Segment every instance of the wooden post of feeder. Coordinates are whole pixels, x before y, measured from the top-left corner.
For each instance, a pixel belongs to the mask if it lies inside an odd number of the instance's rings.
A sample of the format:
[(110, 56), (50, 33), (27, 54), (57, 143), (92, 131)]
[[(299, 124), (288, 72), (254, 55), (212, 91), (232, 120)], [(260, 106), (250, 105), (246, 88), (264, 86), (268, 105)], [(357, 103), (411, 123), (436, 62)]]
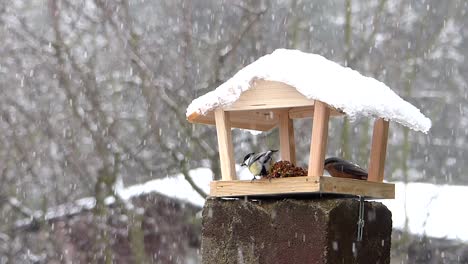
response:
[(328, 134), (328, 125), (330, 113), (329, 107), (325, 103), (316, 100), (314, 104), (314, 111), (312, 132), (310, 152), (308, 172), (308, 176), (311, 177), (317, 178), (323, 175), (325, 157)]
[(219, 148), (220, 162), (222, 176), (222, 180), (235, 180), (236, 178), (235, 168), (233, 154), (233, 148), (231, 132), (230, 114), (222, 109), (215, 109), (215, 119), (217, 134), (218, 144)]
[(293, 120), (289, 118), (289, 111), (286, 110), (280, 113), (279, 128), (280, 148), (281, 160), (291, 161), (290, 162), (295, 165), (296, 163), (295, 147), (294, 134)]
[(386, 156), (387, 141), (388, 139), (389, 122), (381, 118), (377, 118), (374, 124), (372, 142), (370, 158), (369, 167), (368, 177), (368, 181), (382, 182), (384, 177), (384, 168)]

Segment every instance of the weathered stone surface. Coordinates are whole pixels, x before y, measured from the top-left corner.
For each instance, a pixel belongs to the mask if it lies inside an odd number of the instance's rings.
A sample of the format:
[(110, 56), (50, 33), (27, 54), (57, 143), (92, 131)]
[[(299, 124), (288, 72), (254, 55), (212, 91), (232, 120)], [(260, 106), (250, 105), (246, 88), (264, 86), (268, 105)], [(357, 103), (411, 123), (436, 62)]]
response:
[(202, 260), (203, 264), (234, 263), (371, 263), (390, 263), (390, 248), (392, 227), (391, 213), (383, 204), (376, 202), (365, 202), (365, 224), (362, 242), (356, 242), (359, 201), (355, 199), (322, 199), (268, 199), (256, 201), (244, 200), (209, 199), (206, 203), (203, 212), (202, 249)]

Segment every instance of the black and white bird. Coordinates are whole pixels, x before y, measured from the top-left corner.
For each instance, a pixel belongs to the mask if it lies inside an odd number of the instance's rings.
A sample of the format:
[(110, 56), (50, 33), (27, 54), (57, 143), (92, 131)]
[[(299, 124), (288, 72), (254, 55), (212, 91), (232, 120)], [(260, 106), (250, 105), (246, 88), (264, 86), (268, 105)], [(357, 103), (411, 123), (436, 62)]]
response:
[(264, 176), (268, 175), (274, 162), (272, 156), (274, 153), (278, 151), (279, 150), (268, 150), (268, 151), (257, 154), (253, 153), (250, 153), (245, 156), (243, 162), (240, 166), (247, 166), (249, 170), (253, 175), (254, 177), (252, 180), (256, 180), (255, 176)]

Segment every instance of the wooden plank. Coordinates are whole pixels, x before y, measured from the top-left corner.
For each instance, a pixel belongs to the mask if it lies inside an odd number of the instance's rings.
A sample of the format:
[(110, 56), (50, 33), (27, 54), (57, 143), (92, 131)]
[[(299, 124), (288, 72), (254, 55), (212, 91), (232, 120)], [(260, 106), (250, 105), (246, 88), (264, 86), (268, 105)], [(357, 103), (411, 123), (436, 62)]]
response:
[(268, 195), (295, 194), (299, 193), (303, 194), (324, 193), (328, 193), (350, 195), (358, 195), (365, 196), (369, 198), (380, 199), (394, 199), (395, 195), (395, 184), (371, 182), (360, 180), (320, 176), (318, 179), (309, 177), (296, 177), (273, 179), (272, 180), (262, 179), (254, 181), (246, 180), (224, 181), (213, 181), (210, 185), (210, 196), (219, 197), (230, 197)]
[(219, 150), (221, 171), (223, 180), (236, 180), (235, 165), (233, 155), (233, 150), (231, 130), (229, 116), (229, 112), (226, 112), (221, 109), (217, 109), (215, 112), (216, 127)]
[(318, 177), (323, 175), (324, 165), (328, 135), (328, 125), (329, 121), (330, 111), (328, 107), (324, 102), (316, 101), (315, 105), (312, 132), (310, 151), (308, 173), (308, 177)]
[(292, 108), (289, 112), (289, 117), (292, 119), (311, 118), (313, 117), (314, 111), (314, 106), (307, 106), (303, 107), (298, 107)]
[(368, 181), (378, 182), (382, 182), (384, 178), (384, 169), (386, 156), (386, 152), (388, 136), (389, 126), (389, 122), (381, 118), (379, 118), (375, 121), (374, 125), (372, 141), (370, 159), (369, 164)]
[[(234, 111), (230, 112), (230, 122), (232, 128), (238, 128), (255, 130), (264, 131), (268, 131), (276, 127), (279, 119), (278, 111), (270, 110), (252, 110), (250, 111)], [(210, 112), (205, 115), (193, 114), (188, 117), (188, 121), (192, 123), (197, 123), (211, 125), (215, 125), (214, 112)]]
[[(231, 127), (264, 131), (268, 131), (277, 126), (279, 113), (283, 110), (280, 108), (275, 108), (273, 109), (267, 109), (239, 110), (231, 111)], [(292, 119), (309, 118), (313, 117), (314, 111), (314, 106), (292, 107), (289, 111), (289, 118)], [(210, 111), (204, 115), (193, 113), (188, 116), (187, 120), (192, 123), (197, 123), (211, 125), (215, 125), (214, 111)], [(344, 114), (338, 110), (332, 108), (330, 111), (330, 116), (340, 116)]]
[(370, 182), (368, 181), (333, 177), (320, 177), (320, 191), (327, 193), (346, 194), (353, 195), (357, 195), (375, 198), (390, 199), (395, 199), (395, 188), (394, 184), (384, 183)]
[(289, 114), (287, 109), (280, 114), (279, 129), (280, 144), (281, 160), (289, 161), (293, 164), (296, 164), (295, 145), (294, 133), (293, 120), (289, 119)]
[(294, 87), (281, 82), (262, 80), (256, 80), (250, 89), (242, 93), (238, 100), (223, 109), (230, 111), (243, 110), (264, 109), (287, 108), (301, 106), (310, 106), (314, 104), (314, 100), (308, 99), (294, 88)]
[(291, 177), (289, 178), (282, 178), (269, 180), (265, 179), (257, 180), (253, 181), (249, 180), (227, 181), (214, 181), (210, 183), (210, 195), (218, 197), (240, 196), (249, 195), (264, 195), (290, 193), (296, 193), (319, 192), (319, 183), (313, 179), (308, 177)]
[[(313, 117), (314, 113), (314, 106), (307, 106), (303, 107), (296, 107), (292, 108), (289, 112), (289, 117), (292, 119), (311, 118)], [(342, 111), (332, 108), (331, 109), (329, 105), (330, 111), (330, 116), (343, 116), (344, 114)]]

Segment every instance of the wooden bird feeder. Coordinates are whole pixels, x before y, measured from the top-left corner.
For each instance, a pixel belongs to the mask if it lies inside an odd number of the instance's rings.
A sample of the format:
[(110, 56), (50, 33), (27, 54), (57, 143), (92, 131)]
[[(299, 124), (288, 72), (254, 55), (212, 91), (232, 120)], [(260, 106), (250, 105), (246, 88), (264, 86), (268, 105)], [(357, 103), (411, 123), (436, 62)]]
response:
[[(331, 106), (329, 102), (312, 99), (306, 96), (295, 87), (284, 82), (265, 78), (257, 78), (255, 71), (249, 70), (253, 72), (247, 88), (240, 93), (235, 99), (223, 104), (211, 104), (203, 114), (198, 111), (197, 105), (204, 105), (200, 101), (188, 108), (187, 117), (189, 122), (216, 125), (222, 177), (222, 181), (211, 181), (210, 196), (225, 197), (291, 194), (298, 193), (327, 193), (363, 196), (373, 198), (393, 199), (395, 195), (395, 189), (394, 184), (383, 182), (389, 124), (390, 118), (381, 117), (377, 116), (374, 124), (368, 171), (368, 181), (324, 176), (324, 163), (327, 147), (329, 118), (345, 115), (344, 111)], [(294, 138), (293, 119), (312, 118), (313, 123), (307, 176), (293, 177), (254, 181), (237, 179), (231, 134), (231, 128), (238, 128), (266, 131), (279, 127), (280, 159), (296, 164), (296, 158)], [(220, 87), (220, 94), (207, 94), (203, 100), (218, 99), (222, 96), (236, 80), (236, 75), (230, 80)], [(283, 52), (298, 52), (305, 57), (313, 55), (297, 51), (281, 50)], [(314, 78), (312, 68), (309, 78)], [(336, 69), (345, 68), (336, 64)], [(273, 56), (276, 52), (268, 56)], [(356, 72), (360, 77), (364, 77)]]

